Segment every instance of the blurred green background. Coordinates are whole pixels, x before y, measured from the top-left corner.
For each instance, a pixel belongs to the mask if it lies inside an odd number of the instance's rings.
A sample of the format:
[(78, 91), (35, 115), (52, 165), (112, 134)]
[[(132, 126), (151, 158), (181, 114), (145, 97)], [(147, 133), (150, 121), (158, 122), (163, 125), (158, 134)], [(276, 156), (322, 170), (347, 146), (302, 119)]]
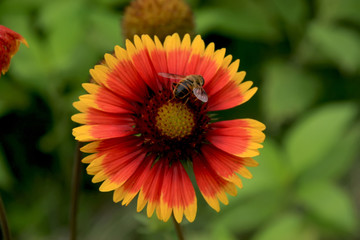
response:
[[(359, 115), (360, 95), (360, 0), (237, 0), (188, 0), (196, 16), (197, 33), (201, 33), (206, 43), (215, 42), (216, 48), (227, 47), (227, 53), (241, 60), (240, 70), (247, 71), (246, 79), (254, 81), (259, 90), (253, 99), (241, 106), (219, 113), (223, 119), (252, 117), (267, 124), (265, 147), (256, 159), (260, 163), (259, 167), (250, 169), (254, 176), (253, 180), (244, 180), (244, 187), (236, 197), (230, 197), (230, 204), (216, 214), (198, 194), (198, 214), (194, 223), (182, 223), (187, 239), (225, 240), (240, 239), (263, 240), (314, 239), (360, 239), (360, 119)], [(6, 208), (13, 237), (20, 240), (68, 239), (71, 177), (75, 144), (70, 130), (76, 126), (69, 118), (75, 111), (71, 105), (83, 91), (80, 84), (89, 80), (88, 71), (118, 44), (124, 46), (119, 23), (124, 9), (130, 0), (51, 0), (1, 0), (0, 5), (0, 23), (23, 35), (28, 41), (30, 48), (22, 46), (13, 59), (8, 73), (0, 78), (0, 189)], [(78, 222), (78, 239), (177, 239), (171, 221), (164, 223), (154, 217), (149, 219), (142, 213), (136, 213), (136, 200), (128, 208), (112, 202), (112, 193), (100, 193), (85, 172), (86, 165), (82, 165), (82, 178)]]

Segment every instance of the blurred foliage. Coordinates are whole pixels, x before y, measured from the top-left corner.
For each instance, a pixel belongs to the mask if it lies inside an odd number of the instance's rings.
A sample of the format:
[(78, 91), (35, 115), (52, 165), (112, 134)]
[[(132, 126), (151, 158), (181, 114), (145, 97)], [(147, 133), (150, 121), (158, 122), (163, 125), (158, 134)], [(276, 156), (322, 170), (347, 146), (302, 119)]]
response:
[[(240, 70), (247, 70), (247, 79), (253, 80), (259, 91), (251, 101), (239, 107), (220, 113), (221, 118), (251, 117), (267, 123), (267, 138), (260, 156), (256, 158), (261, 166), (251, 169), (254, 179), (244, 181), (244, 187), (236, 197), (230, 197), (230, 204), (217, 213), (210, 209), (199, 194), (198, 218), (191, 224), (184, 222), (185, 235), (190, 239), (214, 239), (221, 240), (244, 239), (262, 240), (283, 239), (359, 239), (360, 190), (359, 186), (360, 176), (359, 148), (360, 136), (359, 98), (360, 86), (360, 0), (268, 0), (246, 1), (188, 0), (196, 16), (197, 32), (203, 35), (206, 42), (215, 42), (217, 48), (226, 47), (228, 53), (241, 60)], [(101, 60), (105, 52), (111, 52), (115, 44), (124, 45), (119, 24), (123, 10), (130, 0), (52, 0), (6, 0), (0, 2), (0, 23), (22, 34), (28, 41), (30, 48), (22, 46), (12, 62), (8, 73), (0, 78), (0, 189), (6, 206), (11, 228), (15, 239), (68, 239), (68, 227), (71, 174), (75, 144), (70, 130), (76, 125), (69, 120), (75, 111), (71, 105), (82, 92), (80, 85), (89, 79), (88, 70)], [(111, 193), (99, 193), (83, 170), (79, 212), (79, 239), (176, 239), (172, 224), (158, 221), (155, 217), (148, 220), (144, 213), (138, 214), (134, 203), (125, 208), (112, 202)]]

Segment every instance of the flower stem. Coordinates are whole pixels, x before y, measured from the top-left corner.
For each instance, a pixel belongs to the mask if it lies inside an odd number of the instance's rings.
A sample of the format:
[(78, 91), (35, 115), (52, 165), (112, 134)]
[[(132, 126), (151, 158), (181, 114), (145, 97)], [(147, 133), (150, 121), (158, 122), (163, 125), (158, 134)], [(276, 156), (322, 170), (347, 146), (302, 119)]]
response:
[(76, 222), (77, 216), (78, 203), (79, 193), (80, 178), (81, 170), (81, 159), (82, 155), (80, 149), (82, 145), (80, 142), (77, 142), (74, 159), (73, 171), (72, 180), (71, 199), (71, 203), (70, 224), (70, 239), (72, 240), (76, 240), (76, 238), (77, 220)]
[(0, 197), (0, 218), (1, 228), (4, 240), (9, 240), (11, 239), (10, 232), (8, 225), (6, 214), (3, 202), (1, 196)]
[(183, 233), (182, 229), (180, 225), (176, 220), (173, 214), (172, 217), (175, 229), (179, 240), (183, 240), (185, 239)]

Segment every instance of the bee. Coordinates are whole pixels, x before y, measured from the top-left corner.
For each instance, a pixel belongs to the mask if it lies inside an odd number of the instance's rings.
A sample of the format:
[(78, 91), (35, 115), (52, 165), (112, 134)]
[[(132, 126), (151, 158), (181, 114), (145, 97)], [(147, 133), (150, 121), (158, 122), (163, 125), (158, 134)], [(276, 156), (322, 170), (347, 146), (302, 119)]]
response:
[(163, 72), (157, 74), (159, 75), (166, 78), (176, 79), (180, 79), (180, 80), (175, 86), (173, 91), (174, 97), (181, 99), (187, 97), (190, 93), (192, 91), (196, 98), (203, 102), (207, 102), (208, 100), (208, 96), (203, 87), (204, 83), (205, 83), (204, 78), (200, 75), (190, 75), (186, 76), (168, 73), (161, 73)]

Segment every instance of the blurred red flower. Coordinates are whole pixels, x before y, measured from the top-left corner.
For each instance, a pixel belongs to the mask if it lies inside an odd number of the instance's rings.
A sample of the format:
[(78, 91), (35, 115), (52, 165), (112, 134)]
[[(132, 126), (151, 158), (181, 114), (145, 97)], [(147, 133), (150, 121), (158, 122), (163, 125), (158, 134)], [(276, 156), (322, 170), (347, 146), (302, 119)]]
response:
[(4, 74), (8, 71), (10, 63), (11, 58), (13, 57), (18, 50), (21, 43), (25, 44), (28, 48), (28, 44), (26, 40), (19, 34), (8, 28), (4, 26), (0, 25), (0, 65), (1, 73)]

